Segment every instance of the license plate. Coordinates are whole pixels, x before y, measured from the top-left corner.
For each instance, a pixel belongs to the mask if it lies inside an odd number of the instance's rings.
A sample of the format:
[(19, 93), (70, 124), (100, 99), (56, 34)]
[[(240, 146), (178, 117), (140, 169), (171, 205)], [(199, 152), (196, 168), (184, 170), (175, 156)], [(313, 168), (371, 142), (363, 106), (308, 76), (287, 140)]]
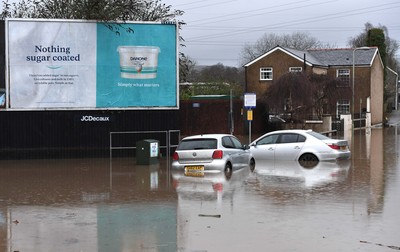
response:
[(347, 150), (347, 146), (342, 146), (341, 145), (340, 150), (344, 151)]
[(204, 175), (204, 166), (185, 166), (185, 176), (198, 177), (203, 177)]

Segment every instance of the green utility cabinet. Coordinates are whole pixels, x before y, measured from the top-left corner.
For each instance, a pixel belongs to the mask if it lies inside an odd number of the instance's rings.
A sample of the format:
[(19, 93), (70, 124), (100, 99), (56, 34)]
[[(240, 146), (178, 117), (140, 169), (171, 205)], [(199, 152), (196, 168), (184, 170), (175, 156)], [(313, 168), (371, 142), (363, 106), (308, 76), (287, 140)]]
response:
[(141, 140), (136, 142), (136, 164), (141, 165), (145, 165), (156, 164), (160, 161), (158, 160), (159, 154), (159, 142), (158, 140), (150, 139), (144, 139), (146, 140)]

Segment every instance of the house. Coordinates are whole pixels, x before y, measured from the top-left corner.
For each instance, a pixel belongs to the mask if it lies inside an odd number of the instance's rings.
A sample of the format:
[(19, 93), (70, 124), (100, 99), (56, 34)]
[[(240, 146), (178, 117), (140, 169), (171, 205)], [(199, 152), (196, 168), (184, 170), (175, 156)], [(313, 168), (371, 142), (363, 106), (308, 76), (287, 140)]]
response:
[[(310, 50), (303, 51), (277, 46), (267, 52), (244, 65), (246, 78), (246, 92), (254, 92), (259, 97), (277, 80), (283, 75), (289, 72), (298, 72), (302, 71), (308, 74), (312, 73), (329, 75), (340, 80), (346, 85), (355, 89), (353, 99), (349, 100), (344, 99), (336, 101), (336, 108), (330, 111), (336, 111), (336, 116), (343, 114), (351, 114), (352, 110), (352, 100), (354, 100), (354, 111), (371, 112), (371, 120), (372, 124), (379, 124), (383, 122), (384, 118), (384, 66), (377, 48), (373, 47), (365, 48), (326, 49)], [(353, 74), (353, 66), (354, 68), (354, 77)]]

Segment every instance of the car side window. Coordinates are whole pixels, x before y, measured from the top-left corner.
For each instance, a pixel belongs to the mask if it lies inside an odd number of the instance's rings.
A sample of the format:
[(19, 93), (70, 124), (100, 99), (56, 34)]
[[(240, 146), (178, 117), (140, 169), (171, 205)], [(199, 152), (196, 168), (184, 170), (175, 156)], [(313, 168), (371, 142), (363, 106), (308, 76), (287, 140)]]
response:
[(230, 137), (235, 147), (235, 148), (239, 149), (243, 148), (243, 146), (241, 142), (236, 138), (234, 137)]
[[(305, 141), (305, 138), (304, 137), (297, 134), (294, 134), (290, 133), (288, 134), (281, 134), (279, 139), (278, 143), (288, 143), (303, 142)], [(303, 137), (304, 139), (303, 141), (298, 141), (300, 140), (299, 137)]]
[(297, 142), (305, 142), (306, 141), (306, 137), (302, 135), (298, 135), (298, 138)]
[(272, 144), (276, 143), (277, 140), (279, 136), (278, 134), (272, 134), (274, 135), (270, 135), (265, 137), (258, 141), (257, 140), (257, 145), (261, 145)]
[(222, 145), (226, 148), (235, 148), (235, 147), (230, 137), (223, 137), (222, 140)]

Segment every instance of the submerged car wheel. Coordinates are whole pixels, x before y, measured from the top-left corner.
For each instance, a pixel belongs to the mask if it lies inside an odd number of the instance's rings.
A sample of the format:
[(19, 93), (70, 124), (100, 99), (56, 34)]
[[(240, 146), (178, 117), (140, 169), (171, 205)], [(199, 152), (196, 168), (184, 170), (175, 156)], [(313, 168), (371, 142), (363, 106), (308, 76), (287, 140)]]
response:
[(232, 174), (232, 167), (231, 163), (227, 163), (225, 166), (224, 172), (225, 174), (226, 179), (229, 180), (231, 178)]
[(299, 161), (319, 161), (317, 157), (313, 154), (309, 153), (304, 153), (306, 154), (301, 155), (299, 159)]
[(313, 154), (309, 153), (306, 153), (301, 156), (298, 161), (299, 161), (300, 165), (304, 168), (311, 168), (315, 167), (318, 163), (319, 161), (317, 157)]
[(255, 169), (255, 166), (256, 164), (254, 159), (252, 158), (250, 161), (249, 167), (250, 165), (250, 170), (252, 173)]

